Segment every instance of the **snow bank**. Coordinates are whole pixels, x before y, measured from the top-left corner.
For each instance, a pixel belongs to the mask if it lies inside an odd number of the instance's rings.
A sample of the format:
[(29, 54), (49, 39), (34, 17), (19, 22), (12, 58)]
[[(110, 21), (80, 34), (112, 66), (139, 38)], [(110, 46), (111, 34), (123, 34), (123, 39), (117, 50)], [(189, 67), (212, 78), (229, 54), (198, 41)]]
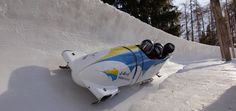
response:
[[(116, 46), (118, 45), (132, 43), (140, 43), (144, 39), (150, 38), (151, 39), (163, 43), (172, 42), (176, 45), (177, 49), (173, 57), (179, 60), (177, 61), (196, 60), (210, 58), (217, 58), (220, 56), (218, 47), (216, 47), (199, 44), (186, 41), (173, 36), (144, 23), (125, 13), (121, 12), (114, 8), (106, 4), (101, 3), (99, 0), (1, 0), (0, 5), (1, 9), (1, 18), (9, 20), (16, 21), (15, 25), (19, 26), (16, 30), (24, 31), (28, 29), (32, 29), (31, 25), (36, 25), (36, 28), (44, 29), (45, 27), (51, 29), (49, 30), (47, 29), (48, 32), (43, 31), (37, 33), (45, 33), (48, 35), (39, 35), (40, 37), (31, 36), (27, 37), (23, 40), (16, 35), (10, 37), (15, 39), (14, 40), (18, 37), (19, 42), (37, 42), (33, 43), (32, 47), (39, 44), (41, 45), (47, 46), (53, 50), (60, 44), (62, 46), (57, 49), (60, 50), (77, 47), (84, 52), (90, 52), (99, 49)], [(42, 37), (46, 38), (45, 41), (41, 41)], [(51, 41), (45, 43), (49, 38)], [(22, 32), (25, 33), (30, 33), (28, 32)], [(58, 45), (54, 46), (53, 44)], [(79, 41), (83, 41), (82, 43)], [(100, 45), (105, 44), (107, 45)]]

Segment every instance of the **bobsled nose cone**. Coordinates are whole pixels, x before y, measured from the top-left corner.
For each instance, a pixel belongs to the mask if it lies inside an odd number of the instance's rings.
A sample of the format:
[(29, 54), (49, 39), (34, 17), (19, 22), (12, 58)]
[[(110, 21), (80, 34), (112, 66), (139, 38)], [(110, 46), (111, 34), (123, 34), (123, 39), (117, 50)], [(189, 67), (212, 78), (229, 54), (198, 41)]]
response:
[(68, 65), (69, 64), (76, 59), (76, 54), (77, 56), (76, 52), (75, 52), (71, 50), (64, 50), (62, 53), (63, 59), (64, 57), (65, 63), (66, 61)]

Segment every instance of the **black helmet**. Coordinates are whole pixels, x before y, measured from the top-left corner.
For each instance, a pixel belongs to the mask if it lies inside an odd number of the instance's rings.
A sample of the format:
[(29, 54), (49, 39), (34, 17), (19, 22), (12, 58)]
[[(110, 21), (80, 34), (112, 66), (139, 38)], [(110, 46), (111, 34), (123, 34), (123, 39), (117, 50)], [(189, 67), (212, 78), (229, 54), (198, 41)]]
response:
[(155, 43), (154, 46), (154, 50), (156, 54), (156, 56), (157, 58), (161, 58), (163, 51), (163, 45), (159, 43)]
[(170, 53), (174, 52), (175, 48), (175, 47), (172, 43), (168, 43), (164, 45), (163, 52), (163, 57), (165, 57)]
[(146, 54), (150, 54), (152, 51), (154, 47), (153, 42), (151, 40), (147, 39), (145, 40), (143, 40), (140, 46), (140, 47)]

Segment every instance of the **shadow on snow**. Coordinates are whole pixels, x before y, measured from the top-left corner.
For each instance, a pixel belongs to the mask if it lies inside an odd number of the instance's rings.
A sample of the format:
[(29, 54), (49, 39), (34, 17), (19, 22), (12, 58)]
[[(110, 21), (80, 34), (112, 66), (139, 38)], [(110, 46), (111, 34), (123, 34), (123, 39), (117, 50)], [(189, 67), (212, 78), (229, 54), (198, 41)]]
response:
[(235, 111), (236, 109), (236, 86), (232, 86), (232, 87), (225, 91), (224, 94), (223, 94), (213, 103), (206, 107), (203, 111)]
[(74, 83), (71, 77), (69, 70), (59, 70), (61, 69), (51, 71), (47, 68), (36, 66), (28, 66), (26, 67), (18, 68), (12, 72), (8, 85), (8, 90), (0, 95), (0, 106), (1, 110), (12, 111), (55, 111), (53, 110), (60, 111), (81, 111), (90, 110), (88, 111), (95, 110), (107, 110), (111, 109), (121, 102), (125, 100), (130, 96), (139, 91), (143, 87), (135, 88), (130, 88), (130, 86), (123, 87), (120, 89), (121, 91), (118, 95), (102, 103), (95, 105), (90, 104), (97, 99), (86, 89), (79, 86)]

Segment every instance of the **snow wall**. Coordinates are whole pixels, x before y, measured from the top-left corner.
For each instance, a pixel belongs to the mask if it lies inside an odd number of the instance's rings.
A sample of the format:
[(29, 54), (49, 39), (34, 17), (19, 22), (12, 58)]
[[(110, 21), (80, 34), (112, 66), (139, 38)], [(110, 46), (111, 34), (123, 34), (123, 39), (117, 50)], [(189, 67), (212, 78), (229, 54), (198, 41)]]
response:
[(124, 44), (139, 43), (144, 39), (148, 38), (162, 43), (173, 42), (176, 46), (176, 50), (173, 57), (173, 61), (181, 63), (181, 61), (194, 61), (212, 58), (220, 58), (220, 51), (218, 47), (210, 46), (188, 41), (181, 39), (157, 29), (125, 13), (118, 10), (113, 7), (103, 3), (99, 0), (0, 0), (0, 12), (1, 34), (6, 36), (1, 36), (1, 45), (10, 46), (11, 43), (15, 47), (23, 47), (36, 49), (44, 52), (53, 53), (52, 55), (59, 56), (62, 50), (67, 49), (77, 49), (82, 52), (87, 53)]

